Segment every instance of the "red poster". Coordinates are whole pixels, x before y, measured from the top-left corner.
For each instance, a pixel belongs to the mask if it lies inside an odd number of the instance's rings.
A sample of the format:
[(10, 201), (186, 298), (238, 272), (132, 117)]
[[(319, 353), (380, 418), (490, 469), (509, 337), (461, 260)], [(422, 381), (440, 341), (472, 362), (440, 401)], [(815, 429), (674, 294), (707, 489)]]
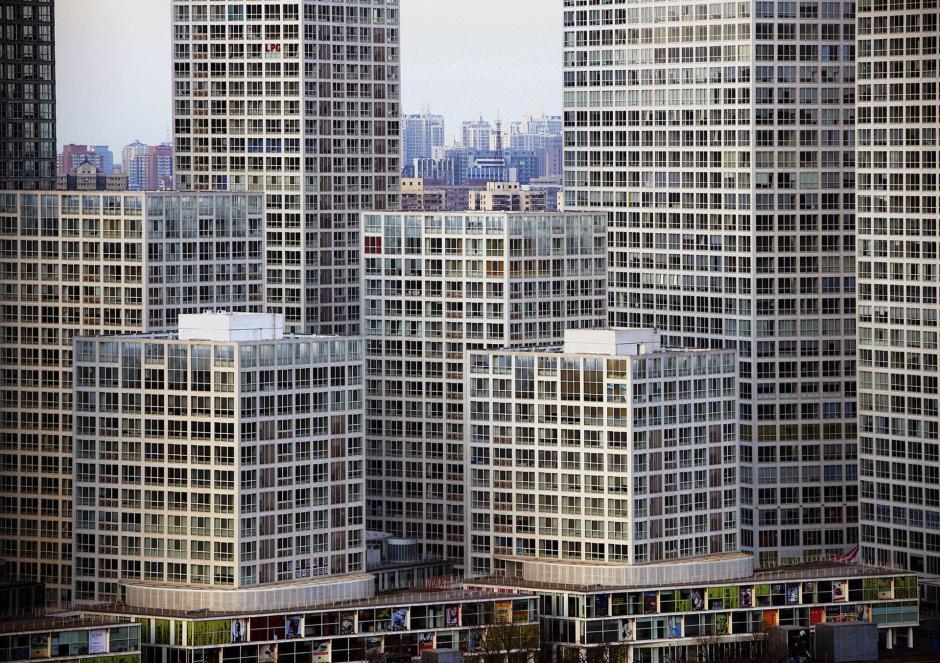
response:
[(768, 629), (779, 625), (778, 612), (775, 610), (764, 610), (762, 616), (762, 630), (766, 631)]
[(817, 624), (825, 622), (825, 608), (817, 608), (815, 607), (810, 609), (810, 626), (813, 626)]

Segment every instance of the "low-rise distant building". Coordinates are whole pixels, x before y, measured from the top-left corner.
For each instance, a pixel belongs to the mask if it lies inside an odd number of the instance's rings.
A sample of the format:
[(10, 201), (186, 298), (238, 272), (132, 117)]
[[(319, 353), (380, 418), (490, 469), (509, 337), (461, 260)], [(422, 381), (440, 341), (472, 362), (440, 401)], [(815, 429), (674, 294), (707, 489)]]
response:
[(441, 211), (446, 210), (446, 193), (443, 188), (430, 188), (425, 184), (425, 180), (421, 178), (401, 178), (401, 189), (402, 211)]
[(546, 210), (546, 200), (545, 193), (541, 191), (524, 189), (516, 182), (488, 182), (485, 190), (473, 190), (469, 192), (468, 208), (472, 211), (530, 212), (540, 212)]
[(91, 161), (86, 161), (73, 168), (66, 174), (57, 175), (57, 190), (63, 191), (67, 190), (88, 191), (128, 191), (128, 177), (120, 168), (108, 173)]

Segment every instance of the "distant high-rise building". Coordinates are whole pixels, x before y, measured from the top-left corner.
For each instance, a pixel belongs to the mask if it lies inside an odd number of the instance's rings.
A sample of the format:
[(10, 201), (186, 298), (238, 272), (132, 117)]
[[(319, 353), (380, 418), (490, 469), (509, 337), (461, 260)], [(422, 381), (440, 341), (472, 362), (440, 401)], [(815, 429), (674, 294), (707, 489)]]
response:
[(491, 123), (485, 120), (478, 113), (473, 120), (462, 122), (461, 137), (463, 147), (473, 150), (487, 151), (491, 149), (491, 139), (494, 129)]
[(114, 157), (113, 153), (108, 145), (90, 145), (89, 147), (91, 151), (99, 157), (100, 164), (97, 164), (105, 174), (110, 174), (114, 168)]
[(173, 152), (171, 144), (165, 143), (155, 146), (146, 145), (138, 140), (125, 147), (122, 153), (122, 168), (128, 178), (130, 190), (151, 191), (168, 190), (173, 188)]
[[(846, 552), (858, 543), (857, 423), (855, 405), (855, 2), (700, 4), (686, 12), (665, 7), (653, 0), (616, 0), (597, 10), (577, 0), (564, 0), (565, 210), (606, 211), (610, 229), (610, 324), (616, 327), (659, 328), (667, 345), (738, 350), (740, 437), (745, 476), (740, 485), (742, 545), (767, 565)], [(619, 50), (615, 58), (631, 64), (590, 64), (596, 57), (594, 36)], [(875, 140), (911, 140), (910, 131), (875, 120)], [(901, 25), (906, 17), (892, 9), (877, 20)], [(873, 70), (886, 79), (885, 69), (907, 66), (898, 58)]]
[[(97, 493), (73, 491), (72, 384), (73, 339), (79, 335), (175, 330), (180, 314), (217, 310), (261, 311), (263, 303), (263, 199), (261, 194), (61, 192), (0, 192), (0, 291), (5, 295), (0, 333), (0, 446), (3, 450), (0, 478), (0, 557), (16, 577), (45, 583), (50, 604), (67, 603), (72, 599), (73, 508), (88, 508), (86, 503), (118, 501), (116, 482)], [(140, 424), (140, 413), (122, 419), (125, 428), (118, 427), (119, 411), (107, 404), (100, 412), (109, 423), (93, 434), (103, 447), (87, 453), (104, 461), (116, 454), (118, 432)]]
[(233, 5), (177, 0), (173, 1), (174, 76), (174, 139), (176, 182), (183, 189), (264, 191), (267, 196), (267, 310), (284, 314), (288, 330), (324, 333), (355, 333), (359, 330), (360, 211), (399, 209), (400, 133), (399, 0), (361, 0), (357, 2), (237, 3)]
[[(75, 530), (74, 577), (76, 602), (114, 602), (120, 598), (120, 583), (207, 589), (237, 589), (288, 584), (365, 571), (362, 339), (351, 337), (285, 336), (280, 314), (210, 313), (180, 316), (178, 333), (113, 335), (76, 338), (74, 362)], [(121, 547), (111, 542), (119, 523), (123, 523)], [(117, 413), (130, 415), (119, 425)]]
[(937, 151), (938, 138), (937, 89), (938, 81), (937, 38), (939, 26), (936, 2), (913, 0), (905, 5), (864, 0), (858, 3), (857, 161), (858, 177), (858, 358), (861, 558), (864, 563), (895, 566), (930, 575), (940, 575), (940, 413), (938, 374), (938, 240)]
[(128, 179), (130, 189), (137, 191), (146, 190), (145, 183), (147, 179), (148, 161), (148, 155), (150, 151), (150, 146), (136, 140), (123, 148), (122, 153), (122, 168)]
[(62, 150), (57, 156), (57, 175), (65, 175), (69, 173), (74, 169), (82, 164), (87, 162), (92, 164), (101, 169), (101, 156), (87, 145), (83, 144), (64, 144)]
[(168, 190), (173, 188), (173, 154), (172, 143), (163, 143), (156, 146), (152, 146), (148, 152), (146, 159), (144, 187), (145, 190)]
[(464, 403), (465, 351), (533, 347), (562, 342), (565, 328), (601, 327), (605, 322), (606, 226), (603, 215), (506, 214), (483, 212), (458, 214), (366, 214), (363, 221), (364, 305), (363, 329), (366, 347), (367, 528), (418, 539), (425, 556), (444, 558), (463, 564), (465, 514), (464, 455), (473, 440), (465, 436)]
[(443, 116), (431, 114), (428, 106), (423, 106), (421, 114), (411, 114), (403, 116), (402, 139), (404, 162), (406, 168), (413, 168), (414, 158), (432, 158), (434, 148), (443, 147), (445, 139), (445, 125)]
[(1, 26), (0, 37), (0, 159), (0, 190), (25, 190), (54, 189), (56, 174), (56, 94), (54, 33), (55, 29), (54, 0), (1, 0), (0, 5)]

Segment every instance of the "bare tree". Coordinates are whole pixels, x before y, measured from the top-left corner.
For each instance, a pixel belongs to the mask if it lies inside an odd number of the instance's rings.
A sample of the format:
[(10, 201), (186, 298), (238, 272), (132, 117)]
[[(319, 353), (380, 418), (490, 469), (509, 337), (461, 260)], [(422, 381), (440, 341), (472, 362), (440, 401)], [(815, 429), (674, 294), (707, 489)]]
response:
[(540, 651), (540, 641), (539, 626), (535, 624), (495, 624), (487, 627), (480, 646), (479, 655), (484, 663), (506, 663), (510, 661), (527, 662), (534, 653)]

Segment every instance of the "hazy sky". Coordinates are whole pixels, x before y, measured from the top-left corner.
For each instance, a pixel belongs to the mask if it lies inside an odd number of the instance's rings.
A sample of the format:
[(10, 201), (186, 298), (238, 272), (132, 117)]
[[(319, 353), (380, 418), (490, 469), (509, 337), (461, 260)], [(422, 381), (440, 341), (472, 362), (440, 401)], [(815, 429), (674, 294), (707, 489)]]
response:
[[(561, 94), (561, 0), (401, 0), (402, 30), (402, 105), (404, 113), (419, 111), (422, 104), (429, 103), (433, 112), (445, 115), (448, 135), (456, 135), (459, 122), (479, 112), (492, 120), (498, 111), (504, 120), (514, 119), (527, 112), (559, 113)], [(171, 129), (170, 0), (58, 0), (56, 6), (58, 142), (109, 143), (117, 156), (122, 146), (136, 139), (152, 144), (166, 140)]]

